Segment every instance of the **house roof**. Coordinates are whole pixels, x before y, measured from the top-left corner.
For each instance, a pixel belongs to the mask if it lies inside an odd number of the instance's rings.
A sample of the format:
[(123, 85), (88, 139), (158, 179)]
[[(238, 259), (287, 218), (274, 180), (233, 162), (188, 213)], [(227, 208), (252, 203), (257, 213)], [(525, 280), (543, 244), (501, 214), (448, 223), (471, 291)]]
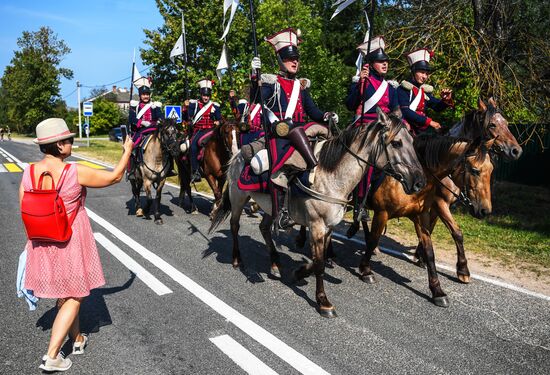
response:
[[(97, 99), (101, 98), (105, 98), (107, 100), (117, 103), (128, 103), (130, 100), (130, 91), (126, 88), (118, 88), (115, 86), (110, 90), (106, 91), (103, 93), (94, 97), (88, 99), (85, 101), (90, 101), (92, 102)], [(139, 96), (136, 89), (133, 94), (133, 100), (139, 100)]]

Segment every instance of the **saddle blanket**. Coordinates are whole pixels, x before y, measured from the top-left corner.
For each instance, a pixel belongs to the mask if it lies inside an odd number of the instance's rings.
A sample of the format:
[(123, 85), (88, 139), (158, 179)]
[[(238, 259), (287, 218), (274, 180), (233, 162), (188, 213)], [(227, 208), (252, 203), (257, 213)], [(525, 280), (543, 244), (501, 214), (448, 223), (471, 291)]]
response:
[[(251, 165), (245, 165), (240, 175), (238, 182), (239, 190), (265, 193), (269, 193), (268, 182), (268, 170), (259, 175), (255, 174), (250, 166)], [(294, 178), (298, 178), (304, 186), (311, 187), (310, 177), (311, 171), (303, 171), (294, 176)], [(293, 196), (305, 196), (308, 194), (305, 193), (294, 184), (291, 184), (291, 192)]]

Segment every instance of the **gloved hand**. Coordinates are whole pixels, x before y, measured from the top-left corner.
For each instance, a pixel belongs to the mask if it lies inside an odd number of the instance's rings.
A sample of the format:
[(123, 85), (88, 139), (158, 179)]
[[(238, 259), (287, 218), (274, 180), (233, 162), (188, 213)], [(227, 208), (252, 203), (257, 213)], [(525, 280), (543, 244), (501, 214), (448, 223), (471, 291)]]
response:
[(251, 65), (252, 69), (256, 70), (261, 69), (262, 64), (261, 63), (260, 57), (254, 57), (251, 62)]
[(334, 124), (338, 124), (339, 120), (339, 118), (337, 114), (333, 112), (326, 112), (324, 115), (323, 119), (324, 121), (328, 121), (331, 118), (333, 120)]
[(147, 127), (151, 125), (151, 122), (147, 121), (145, 121), (145, 120), (141, 122), (141, 125), (145, 127)]

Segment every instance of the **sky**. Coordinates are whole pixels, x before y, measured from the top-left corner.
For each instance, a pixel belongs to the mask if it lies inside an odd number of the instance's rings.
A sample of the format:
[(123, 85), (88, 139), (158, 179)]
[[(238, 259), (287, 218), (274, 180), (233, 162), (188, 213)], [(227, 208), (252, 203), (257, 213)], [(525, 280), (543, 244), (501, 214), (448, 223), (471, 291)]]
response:
[[(130, 87), (130, 78), (134, 48), (136, 48), (136, 63), (139, 70), (146, 68), (139, 58), (139, 48), (145, 47), (143, 29), (156, 29), (164, 23), (159, 13), (154, 0), (90, 0), (86, 1), (74, 0), (60, 0), (46, 1), (29, 0), (25, 1), (1, 0), (0, 5), (0, 14), (2, 14), (2, 26), (0, 34), (0, 71), (2, 75), (14, 56), (14, 51), (18, 49), (17, 42), (23, 31), (38, 31), (41, 26), (48, 26), (72, 49), (60, 65), (73, 70), (74, 76), (72, 80), (61, 79), (61, 95), (70, 107), (77, 107), (76, 83), (77, 79), (84, 86), (105, 86), (110, 89), (115, 83), (118, 87)], [(81, 87), (81, 100), (88, 95), (93, 87)]]

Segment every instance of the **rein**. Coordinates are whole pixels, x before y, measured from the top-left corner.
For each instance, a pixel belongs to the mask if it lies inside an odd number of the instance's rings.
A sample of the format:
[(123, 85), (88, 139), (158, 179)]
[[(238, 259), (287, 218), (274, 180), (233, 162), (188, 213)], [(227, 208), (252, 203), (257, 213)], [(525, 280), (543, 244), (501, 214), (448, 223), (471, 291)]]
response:
[[(153, 186), (156, 190), (160, 181), (160, 177), (167, 169), (170, 165), (168, 155), (170, 151), (167, 145), (163, 142), (162, 135), (157, 134), (154, 135), (159, 138), (161, 145), (162, 157), (163, 161), (162, 168), (160, 171), (155, 170), (149, 167), (143, 159), (142, 164), (154, 175)], [(162, 132), (162, 129), (159, 128), (159, 132)], [(174, 141), (173, 143), (178, 141)], [(169, 125), (172, 126), (174, 125)]]

